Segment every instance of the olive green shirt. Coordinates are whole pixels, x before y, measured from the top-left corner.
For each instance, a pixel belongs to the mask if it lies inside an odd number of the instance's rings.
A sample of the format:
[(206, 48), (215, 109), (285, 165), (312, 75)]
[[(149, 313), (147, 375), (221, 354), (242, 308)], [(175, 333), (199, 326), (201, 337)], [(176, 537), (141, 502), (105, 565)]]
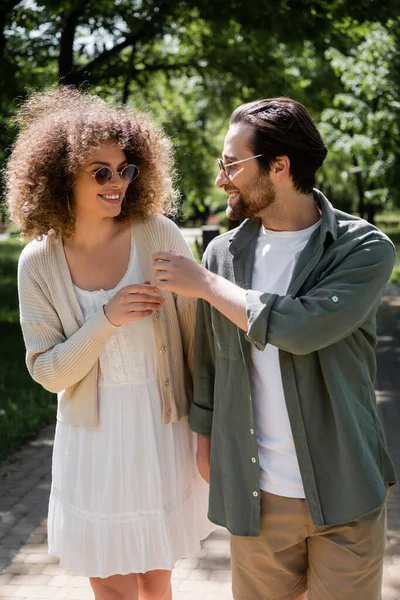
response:
[(204, 264), (208, 269), (248, 290), (246, 297), (248, 324), (247, 335), (208, 303), (200, 299), (198, 306), (195, 347), (195, 392), (189, 420), (192, 431), (211, 436), (211, 470), (209, 518), (235, 535), (258, 536), (260, 528), (260, 471), (250, 384), (252, 370), (251, 343), (262, 351), (268, 342), (278, 348), (284, 393), (307, 503), (315, 526), (335, 525), (352, 521), (366, 515), (384, 502), (386, 497), (385, 482), (395, 484), (395, 472), (388, 454), (383, 430), (378, 413), (374, 388), (376, 369), (376, 314), (382, 292), (393, 268), (395, 253), (391, 241), (379, 230), (365, 221), (334, 209), (322, 193), (314, 189), (314, 195), (322, 213), (321, 225), (313, 234), (299, 257), (286, 296), (251, 289), (254, 256), (260, 225), (259, 220), (247, 219), (236, 229), (215, 239), (205, 251)]

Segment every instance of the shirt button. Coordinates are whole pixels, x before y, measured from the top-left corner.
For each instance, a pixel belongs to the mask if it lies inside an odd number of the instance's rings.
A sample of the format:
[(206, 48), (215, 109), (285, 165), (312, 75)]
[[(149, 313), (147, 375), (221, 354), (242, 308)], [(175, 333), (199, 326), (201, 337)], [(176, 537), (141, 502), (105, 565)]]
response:
[(252, 427), (250, 430), (251, 435), (254, 435), (254, 430)]
[(169, 407), (169, 409), (167, 409), (166, 414), (169, 418), (170, 417), (172, 413), (172, 411)]
[(253, 495), (254, 497), (258, 497), (259, 493), (257, 491), (253, 491)]
[(155, 315), (156, 313), (156, 318), (159, 318), (160, 316), (160, 311), (156, 311)]
[(251, 458), (252, 463), (256, 463), (256, 458), (254, 457)]
[(167, 387), (171, 384), (170, 383), (169, 379), (166, 379), (164, 382), (164, 386)]
[(336, 303), (340, 300), (339, 299), (335, 294), (335, 296), (331, 296), (333, 297), (331, 298), (334, 303)]
[(166, 354), (167, 348), (164, 346), (162, 346), (160, 349), (160, 353), (164, 354), (165, 352)]

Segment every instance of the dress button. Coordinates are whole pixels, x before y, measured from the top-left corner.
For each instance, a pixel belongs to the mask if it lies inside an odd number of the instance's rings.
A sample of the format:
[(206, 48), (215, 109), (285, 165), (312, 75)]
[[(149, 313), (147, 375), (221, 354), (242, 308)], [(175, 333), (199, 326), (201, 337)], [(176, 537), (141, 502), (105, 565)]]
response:
[(166, 354), (167, 348), (164, 346), (162, 346), (160, 349), (160, 353), (164, 354), (165, 352)]
[(258, 497), (259, 493), (257, 491), (253, 491), (253, 495), (254, 497)]
[(155, 315), (156, 313), (156, 315), (157, 320), (160, 316), (160, 311), (156, 311)]
[(166, 414), (169, 418), (170, 417), (172, 413), (172, 411), (169, 407), (169, 409), (167, 409)]
[(256, 463), (256, 458), (254, 457), (251, 458), (252, 463)]
[(164, 386), (167, 387), (171, 384), (170, 383), (169, 379), (166, 379), (164, 382)]
[(254, 430), (252, 427), (250, 430), (251, 435), (254, 435)]

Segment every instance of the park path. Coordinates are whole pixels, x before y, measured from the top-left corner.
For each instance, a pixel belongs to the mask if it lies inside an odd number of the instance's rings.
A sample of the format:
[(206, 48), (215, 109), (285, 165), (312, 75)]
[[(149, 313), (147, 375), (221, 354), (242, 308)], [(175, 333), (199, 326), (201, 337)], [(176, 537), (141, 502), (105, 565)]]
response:
[[(93, 600), (93, 595), (86, 578), (69, 574), (57, 564), (57, 560), (47, 554), (46, 533), (46, 516), (50, 482), (51, 457), (54, 426), (49, 426), (43, 430), (36, 440), (30, 443), (0, 466), (0, 598), (13, 600), (44, 599), (58, 599)], [(385, 427), (391, 454), (395, 461), (400, 482), (400, 289), (393, 286), (388, 286), (379, 317), (379, 330), (377, 395), (380, 410)], [(202, 545), (202, 549), (193, 557), (180, 560), (173, 574), (173, 600), (232, 600), (228, 534), (224, 529), (218, 528)], [(383, 600), (400, 600), (400, 501), (399, 486), (390, 489), (388, 504), (388, 536), (384, 566)]]

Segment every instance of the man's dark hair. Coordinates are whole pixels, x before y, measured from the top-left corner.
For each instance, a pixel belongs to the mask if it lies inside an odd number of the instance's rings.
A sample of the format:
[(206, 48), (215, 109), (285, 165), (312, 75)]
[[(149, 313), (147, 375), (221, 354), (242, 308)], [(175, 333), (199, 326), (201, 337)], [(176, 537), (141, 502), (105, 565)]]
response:
[(302, 193), (311, 193), (315, 183), (315, 174), (318, 168), (322, 165), (327, 153), (327, 149), (310, 115), (303, 105), (289, 98), (280, 98), (262, 99), (241, 105), (232, 113), (230, 124), (242, 123), (251, 127), (254, 132), (250, 144), (254, 154), (264, 154), (258, 160), (262, 170), (269, 172), (273, 161), (278, 157), (286, 155), (290, 160), (290, 172), (295, 188)]

